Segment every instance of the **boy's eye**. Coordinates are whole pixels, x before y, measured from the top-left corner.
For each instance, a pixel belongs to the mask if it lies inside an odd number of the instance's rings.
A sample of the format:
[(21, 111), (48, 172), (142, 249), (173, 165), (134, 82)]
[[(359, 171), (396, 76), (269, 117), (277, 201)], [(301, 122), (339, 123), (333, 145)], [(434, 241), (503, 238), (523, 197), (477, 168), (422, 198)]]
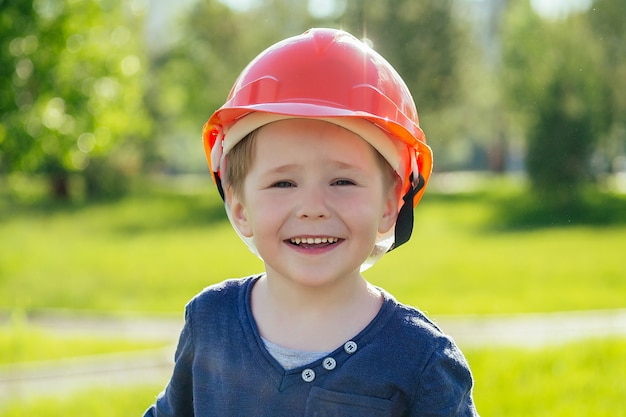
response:
[(334, 185), (340, 186), (351, 185), (355, 185), (355, 182), (351, 180), (347, 179), (338, 179), (340, 180), (336, 180), (331, 184)]
[(273, 188), (288, 188), (293, 187), (296, 185), (289, 181), (277, 181), (270, 186)]

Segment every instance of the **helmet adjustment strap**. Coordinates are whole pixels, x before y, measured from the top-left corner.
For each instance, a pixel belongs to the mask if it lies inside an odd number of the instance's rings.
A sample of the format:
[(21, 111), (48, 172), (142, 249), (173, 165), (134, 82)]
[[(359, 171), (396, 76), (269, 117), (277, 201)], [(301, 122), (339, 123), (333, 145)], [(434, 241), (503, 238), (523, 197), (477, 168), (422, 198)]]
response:
[(425, 183), (423, 176), (419, 172), (417, 182), (414, 181), (414, 173), (411, 173), (409, 178), (411, 186), (403, 198), (404, 203), (399, 212), (396, 222), (394, 245), (388, 250), (390, 251), (407, 242), (411, 238), (414, 222), (414, 207), (413, 203), (415, 195), (424, 187)]
[(221, 179), (219, 175), (219, 172), (214, 172), (214, 178), (216, 186), (221, 197), (223, 201), (226, 201), (225, 195), (222, 184)]

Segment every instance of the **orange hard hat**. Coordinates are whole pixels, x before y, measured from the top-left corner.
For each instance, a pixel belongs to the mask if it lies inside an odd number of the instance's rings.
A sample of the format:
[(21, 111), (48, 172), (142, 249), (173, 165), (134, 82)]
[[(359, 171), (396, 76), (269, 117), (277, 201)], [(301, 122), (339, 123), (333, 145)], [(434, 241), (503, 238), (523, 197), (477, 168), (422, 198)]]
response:
[(270, 47), (257, 56), (240, 74), (230, 92), (226, 103), (213, 114), (204, 126), (203, 133), (204, 147), (213, 178), (222, 196), (220, 167), (228, 151), (247, 134), (270, 122), (287, 118), (314, 118), (331, 122), (357, 133), (378, 150), (402, 179), (404, 202), (396, 223), (394, 248), (409, 239), (413, 224), (413, 208), (418, 204), (432, 170), (432, 153), (420, 128), (415, 104), (406, 84), (392, 66), (380, 55), (367, 45), (345, 31), (332, 29), (311, 29), (303, 34), (286, 39)]

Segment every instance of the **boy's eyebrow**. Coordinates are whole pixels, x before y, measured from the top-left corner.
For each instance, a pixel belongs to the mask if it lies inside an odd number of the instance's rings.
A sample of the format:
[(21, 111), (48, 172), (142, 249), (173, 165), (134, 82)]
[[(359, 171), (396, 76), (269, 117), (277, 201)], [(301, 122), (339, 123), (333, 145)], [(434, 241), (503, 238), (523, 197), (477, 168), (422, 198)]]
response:
[(267, 172), (272, 173), (280, 173), (292, 171), (292, 170), (297, 169), (297, 164), (282, 164), (284, 165), (279, 165), (274, 167), (270, 167), (267, 171)]
[(339, 169), (364, 171), (363, 166), (341, 161), (336, 160), (329, 163), (329, 165), (334, 166)]
[[(363, 170), (363, 168), (354, 164), (341, 161), (337, 160), (333, 160), (326, 163), (325, 165), (331, 167), (340, 169), (353, 170)], [(294, 170), (300, 170), (301, 168), (299, 164), (295, 164), (288, 163), (290, 164), (277, 165), (279, 166), (269, 168), (266, 172), (273, 173), (281, 173), (288, 172)]]

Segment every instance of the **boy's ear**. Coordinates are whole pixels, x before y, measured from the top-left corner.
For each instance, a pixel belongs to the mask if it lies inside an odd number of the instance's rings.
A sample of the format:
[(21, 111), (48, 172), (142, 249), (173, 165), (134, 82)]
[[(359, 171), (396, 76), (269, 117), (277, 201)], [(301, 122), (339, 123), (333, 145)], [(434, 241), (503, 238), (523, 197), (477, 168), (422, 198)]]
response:
[(226, 187), (225, 192), (225, 198), (230, 210), (230, 214), (233, 225), (237, 228), (242, 235), (246, 237), (251, 237), (253, 236), (251, 224), (250, 224), (245, 207), (241, 198), (238, 197), (237, 193), (233, 191), (231, 187)]
[(381, 220), (379, 224), (378, 233), (384, 233), (390, 230), (396, 222), (400, 206), (402, 202), (401, 193), (401, 185), (400, 181), (397, 181), (395, 187), (387, 193), (386, 198), (384, 209)]

